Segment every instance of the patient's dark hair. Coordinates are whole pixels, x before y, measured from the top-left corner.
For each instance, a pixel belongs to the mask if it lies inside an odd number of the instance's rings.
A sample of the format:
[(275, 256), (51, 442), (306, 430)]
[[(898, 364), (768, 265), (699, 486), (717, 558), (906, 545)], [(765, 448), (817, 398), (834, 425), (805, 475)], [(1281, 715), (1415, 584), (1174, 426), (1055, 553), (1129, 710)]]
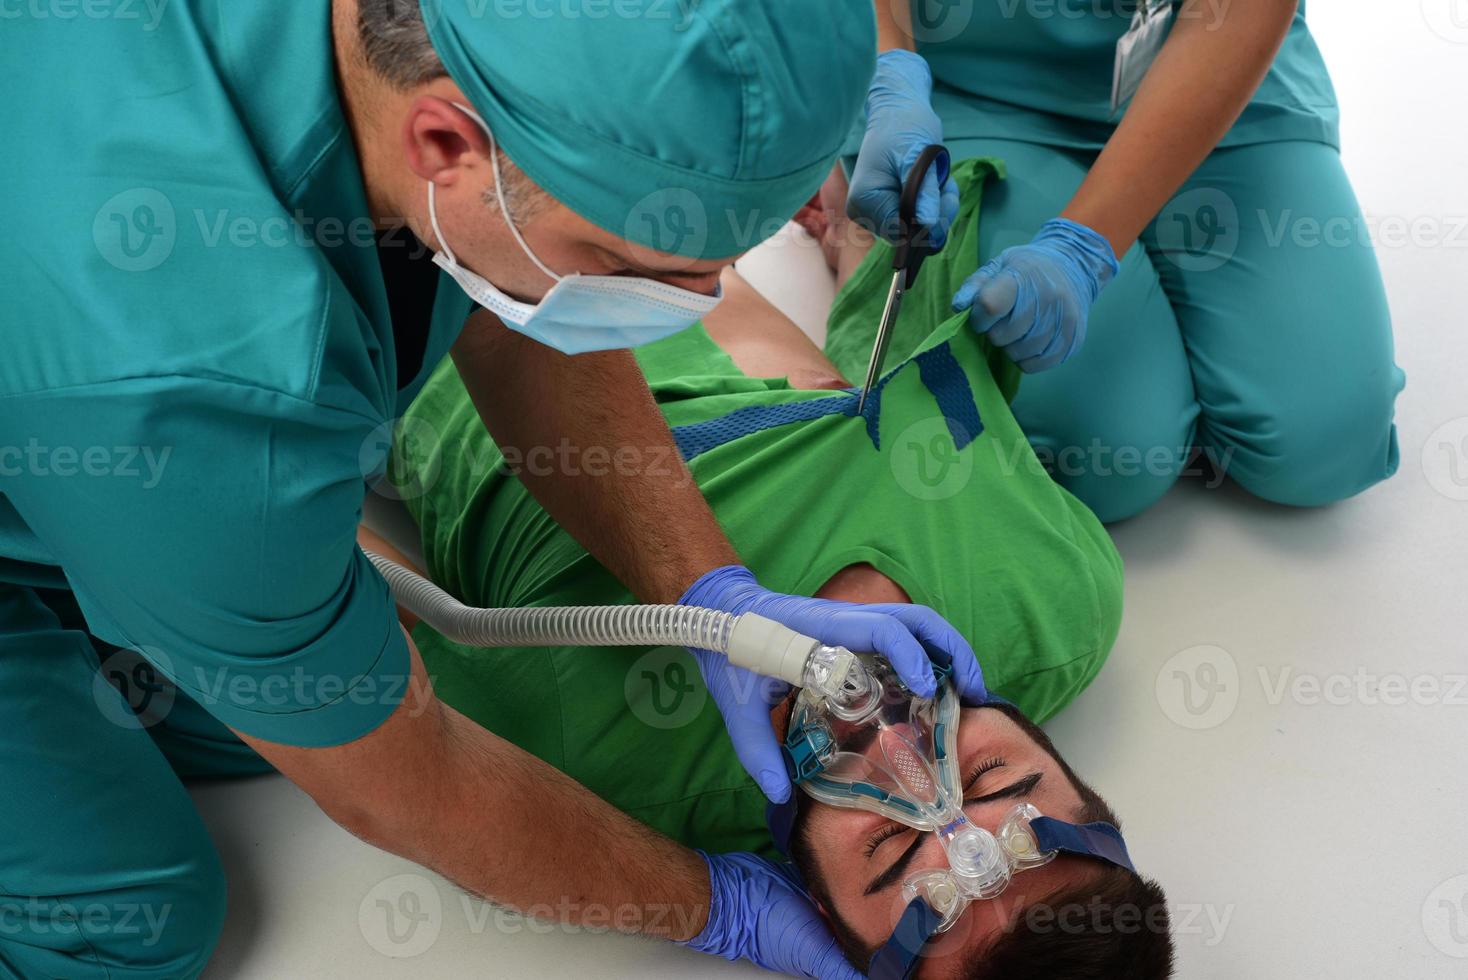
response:
[[(1172, 977), (1174, 952), (1165, 895), (1159, 883), (1123, 868), (1098, 864), (1098, 874), (1030, 904), (994, 944), (973, 951), (954, 969), (941, 975), (958, 980), (1161, 980)], [(831, 919), (832, 928), (849, 962), (864, 973), (877, 949), (868, 946), (839, 915), (825, 887), (806, 836), (808, 806), (802, 798), (800, 815), (791, 838), (791, 853)], [(1121, 827), (1118, 816), (1093, 788), (1079, 778), (1056, 749), (1046, 733), (1011, 705), (996, 703), (991, 706), (1005, 714), (1054, 759), (1083, 801), (1073, 820), (1080, 823), (1103, 821)]]
[(946, 975), (957, 980), (1165, 980), (1173, 975), (1173, 950), (1165, 894), (1156, 882), (1119, 867), (1108, 866), (1097, 879), (1060, 891), (1028, 906), (1009, 930), (990, 946), (974, 950), (956, 971)]

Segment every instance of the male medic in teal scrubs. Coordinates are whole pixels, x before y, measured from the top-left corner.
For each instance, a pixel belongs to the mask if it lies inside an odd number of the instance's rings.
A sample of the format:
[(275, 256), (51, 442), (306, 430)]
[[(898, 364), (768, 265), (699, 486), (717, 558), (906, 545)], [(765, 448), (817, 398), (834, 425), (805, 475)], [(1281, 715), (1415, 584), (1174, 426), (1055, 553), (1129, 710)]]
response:
[[(1393, 474), (1399, 462), (1393, 403), (1405, 380), (1393, 361), (1390, 314), (1368, 230), (1339, 156), (1339, 111), (1330, 78), (1306, 23), (1302, 0), (1044, 0), (876, 0), (882, 52), (868, 107), (868, 126), (847, 204), (853, 215), (884, 223), (895, 208), (894, 182), (927, 143), (946, 140), (956, 159), (988, 155), (1005, 160), (1009, 177), (986, 194), (980, 253), (986, 264), (954, 298), (955, 309), (971, 309), (971, 322), (1029, 373), (1014, 405), (1015, 414), (1055, 478), (1110, 522), (1142, 512), (1174, 483), (1196, 448), (1254, 496), (1289, 505), (1316, 506), (1344, 499)], [(941, 210), (936, 182), (927, 191), (929, 213)]]
[[(682, 329), (711, 307), (720, 270), (797, 210), (827, 174), (871, 78), (876, 43), (868, 0), (834, 0), (804, 21), (786, 0), (510, 5), (454, 0), (175, 0), (146, 22), (115, 8), (30, 6), (0, 28), (9, 235), (0, 242), (5, 347), (0, 372), (0, 977), (182, 978), (201, 971), (221, 930), (226, 892), (218, 858), (178, 777), (278, 768), (346, 829), (510, 907), (562, 909), (568, 921), (654, 935), (801, 976), (854, 977), (810, 901), (782, 869), (746, 855), (700, 855), (653, 833), (557, 772), (437, 702), (383, 584), (355, 544), (367, 476), (382, 472), (392, 421), (449, 351), (496, 442), (525, 450), (568, 445), (617, 453), (615, 468), (567, 465), (524, 477), (541, 504), (641, 599), (756, 611), (823, 640), (886, 654), (916, 691), (932, 690), (931, 657), (951, 657), (970, 697), (983, 693), (972, 649), (931, 610), (875, 611), (768, 592), (742, 567), (694, 486), (627, 347)], [(767, 717), (772, 690), (703, 655), (739, 757), (772, 798), (790, 791)]]

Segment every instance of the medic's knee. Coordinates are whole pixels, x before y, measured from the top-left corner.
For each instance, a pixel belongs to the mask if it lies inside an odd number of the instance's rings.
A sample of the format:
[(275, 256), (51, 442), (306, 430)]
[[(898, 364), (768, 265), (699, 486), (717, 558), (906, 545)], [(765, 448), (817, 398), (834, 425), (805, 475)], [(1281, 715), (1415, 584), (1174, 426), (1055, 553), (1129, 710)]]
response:
[(1132, 517), (1151, 507), (1173, 486), (1187, 465), (1191, 440), (1189, 434), (1162, 429), (1146, 432), (1140, 426), (1130, 435), (1120, 438), (1095, 437), (1086, 443), (1057, 447), (1036, 443), (1034, 451), (1056, 481), (1090, 508), (1103, 523), (1110, 523)]
[(160, 865), (142, 876), (141, 887), (109, 902), (115, 910), (114, 922), (119, 924), (126, 913), (132, 918), (127, 929), (115, 926), (87, 937), (97, 957), (107, 963), (109, 980), (174, 980), (199, 976), (218, 944), (226, 913), (227, 894), (225, 877), (216, 852), (206, 836), (201, 846), (195, 845), (176, 863)]
[(1397, 472), (1400, 448), (1393, 419), (1395, 398), (1405, 382), (1401, 370), (1389, 364), (1366, 382), (1333, 384), (1308, 392), (1292, 392), (1289, 407), (1262, 411), (1246, 422), (1228, 427), (1208, 422), (1209, 446), (1219, 467), (1245, 489), (1263, 499), (1280, 504), (1303, 507), (1325, 506), (1354, 496)]

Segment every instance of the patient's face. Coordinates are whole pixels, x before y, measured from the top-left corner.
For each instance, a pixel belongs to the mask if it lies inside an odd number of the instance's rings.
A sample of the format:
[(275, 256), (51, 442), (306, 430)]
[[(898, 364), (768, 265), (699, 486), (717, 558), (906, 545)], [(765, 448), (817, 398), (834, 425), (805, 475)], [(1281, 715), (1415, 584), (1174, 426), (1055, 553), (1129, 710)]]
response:
[[(915, 872), (946, 867), (944, 852), (933, 833), (921, 833), (871, 812), (833, 807), (805, 799), (798, 831), (805, 845), (798, 849), (801, 871), (831, 915), (870, 948), (884, 944), (905, 905), (901, 895), (903, 882)], [(969, 821), (992, 832), (1017, 803), (1032, 802), (1043, 814), (1074, 820), (1083, 804), (1079, 793), (1056, 760), (1022, 727), (997, 707), (963, 708), (958, 735), (958, 757)], [(944, 959), (956, 966), (964, 951), (988, 945), (1033, 901), (1096, 873), (1096, 865), (1081, 858), (1062, 857), (1043, 867), (1018, 873), (1005, 893), (993, 901), (971, 903), (955, 926), (930, 951), (923, 975), (944, 976)]]

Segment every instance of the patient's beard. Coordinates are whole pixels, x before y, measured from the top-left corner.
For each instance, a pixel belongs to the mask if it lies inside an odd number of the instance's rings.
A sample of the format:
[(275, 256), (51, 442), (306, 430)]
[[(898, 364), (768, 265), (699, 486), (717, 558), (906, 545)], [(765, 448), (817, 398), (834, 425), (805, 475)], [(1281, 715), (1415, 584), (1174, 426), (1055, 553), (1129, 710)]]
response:
[[(847, 960), (861, 972), (865, 972), (876, 950), (866, 945), (841, 915), (831, 896), (830, 890), (820, 869), (815, 846), (809, 838), (809, 823), (811, 814), (821, 805), (796, 788), (797, 811), (790, 835), (790, 856), (809, 892), (827, 918)], [(841, 854), (832, 854), (831, 858), (840, 860)]]

